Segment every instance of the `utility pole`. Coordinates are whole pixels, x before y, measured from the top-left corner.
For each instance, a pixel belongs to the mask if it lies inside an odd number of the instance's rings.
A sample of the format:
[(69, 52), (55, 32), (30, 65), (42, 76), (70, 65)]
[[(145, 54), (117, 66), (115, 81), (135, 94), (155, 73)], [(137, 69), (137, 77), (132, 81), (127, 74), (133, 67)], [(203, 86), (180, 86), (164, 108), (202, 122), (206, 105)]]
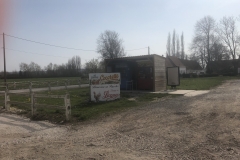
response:
[(148, 45), (148, 55), (150, 55), (150, 47)]
[(6, 64), (5, 51), (5, 37), (3, 32), (3, 49), (4, 63), (4, 77), (5, 87), (7, 85), (6, 80)]

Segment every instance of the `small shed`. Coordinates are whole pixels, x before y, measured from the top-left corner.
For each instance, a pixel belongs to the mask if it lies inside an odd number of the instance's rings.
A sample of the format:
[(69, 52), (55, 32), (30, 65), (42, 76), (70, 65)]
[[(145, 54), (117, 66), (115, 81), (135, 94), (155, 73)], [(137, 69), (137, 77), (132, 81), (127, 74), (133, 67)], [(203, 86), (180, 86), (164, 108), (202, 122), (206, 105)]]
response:
[(129, 57), (125, 57), (109, 59), (105, 59), (105, 68), (107, 73), (115, 72), (119, 72), (121, 75), (121, 82), (120, 89), (123, 90), (146, 90), (157, 91), (166, 90), (166, 78), (165, 57), (161, 56), (155, 54), (150, 55), (134, 56)]

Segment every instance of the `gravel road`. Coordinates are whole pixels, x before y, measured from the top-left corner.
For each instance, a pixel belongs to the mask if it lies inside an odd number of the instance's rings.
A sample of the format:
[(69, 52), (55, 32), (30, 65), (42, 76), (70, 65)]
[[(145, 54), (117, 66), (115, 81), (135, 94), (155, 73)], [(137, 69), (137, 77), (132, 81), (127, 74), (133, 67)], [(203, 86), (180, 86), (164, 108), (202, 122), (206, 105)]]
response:
[(183, 96), (175, 98), (166, 98), (156, 102), (150, 103), (149, 105), (131, 109), (125, 112), (95, 121), (91, 121), (74, 125), (57, 125), (42, 121), (36, 122), (19, 116), (2, 113), (0, 115), (0, 159), (72, 159), (95, 160), (129, 160), (184, 159), (240, 159), (240, 80), (231, 80), (205, 94), (193, 97), (187, 97)]

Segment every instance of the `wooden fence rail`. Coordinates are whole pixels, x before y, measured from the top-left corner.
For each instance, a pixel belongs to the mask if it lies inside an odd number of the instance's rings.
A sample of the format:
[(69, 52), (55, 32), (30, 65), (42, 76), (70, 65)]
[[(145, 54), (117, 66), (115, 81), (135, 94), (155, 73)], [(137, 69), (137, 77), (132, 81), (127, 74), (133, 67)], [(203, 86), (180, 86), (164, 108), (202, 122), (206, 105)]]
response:
[[(57, 80), (53, 80), (39, 81), (25, 81), (15, 82), (17, 81), (12, 82), (8, 82), (6, 83), (9, 89), (11, 86), (11, 88), (16, 89), (20, 87), (21, 87), (21, 89), (25, 88), (29, 86), (29, 83), (32, 83), (32, 85), (40, 87), (45, 86), (52, 85), (56, 86), (75, 85), (81, 85), (81, 82), (88, 82), (88, 79), (84, 79), (78, 78), (80, 79), (76, 79), (72, 80), (74, 79)], [(5, 85), (5, 83), (0, 82), (0, 85)]]
[[(7, 82), (7, 84), (6, 85), (8, 89), (15, 89), (13, 90), (20, 89), (29, 89), (29, 92), (32, 93), (32, 89), (35, 88), (40, 88), (47, 87), (49, 91), (51, 91), (51, 87), (65, 86), (65, 89), (68, 89), (68, 86), (71, 85), (79, 85), (79, 89), (80, 88), (82, 83), (81, 84), (82, 80), (80, 77), (80, 79), (76, 79), (72, 80), (68, 79), (63, 80), (49, 81), (31, 81), (13, 82)], [(83, 81), (87, 81), (85, 78)], [(1, 86), (1, 81), (0, 84)]]
[[(10, 96), (8, 91), (7, 89), (3, 95), (0, 94), (2, 96), (4, 96), (4, 102), (3, 100), (4, 106), (4, 107), (8, 112), (10, 109), (10, 105), (13, 104), (18, 104), (31, 105), (31, 112), (33, 117), (36, 114), (37, 110), (37, 108), (42, 107), (40, 108), (44, 107), (60, 109), (64, 109), (65, 110), (66, 120), (70, 120), (71, 114), (71, 109), (70, 96), (69, 94), (63, 95), (47, 95), (37, 94), (31, 93), (30, 97), (31, 103), (22, 102), (18, 101), (10, 101)], [(37, 98), (54, 98), (63, 99), (64, 101), (64, 105), (62, 106), (53, 105), (45, 104), (37, 104)], [(20, 94), (24, 95), (29, 96), (29, 94), (23, 93), (10, 93), (13, 94)]]

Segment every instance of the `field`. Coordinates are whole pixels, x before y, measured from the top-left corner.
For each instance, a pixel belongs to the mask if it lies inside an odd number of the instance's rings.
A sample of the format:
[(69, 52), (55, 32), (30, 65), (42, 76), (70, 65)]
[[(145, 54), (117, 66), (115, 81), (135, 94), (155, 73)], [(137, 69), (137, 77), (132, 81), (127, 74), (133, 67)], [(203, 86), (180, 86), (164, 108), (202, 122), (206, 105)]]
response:
[[(150, 102), (170, 95), (166, 94), (157, 94), (133, 92), (121, 92), (121, 99), (115, 101), (109, 102), (101, 102), (97, 103), (89, 101), (89, 87), (84, 88), (78, 88), (74, 89), (50, 91), (39, 92), (40, 94), (49, 95), (64, 95), (69, 92), (70, 96), (72, 109), (72, 115), (71, 122), (84, 121), (100, 117), (105, 117), (118, 112), (134, 107), (140, 106)], [(12, 105), (12, 111), (26, 116), (36, 120), (49, 120), (56, 123), (63, 122), (65, 118), (65, 112), (64, 107), (55, 109), (57, 108), (46, 107), (37, 109), (37, 114), (33, 117), (31, 117), (30, 99), (30, 95), (10, 94), (11, 101), (15, 101), (28, 103), (30, 105), (21, 105), (23, 104)], [(179, 89), (202, 90), (207, 90), (215, 87), (221, 84), (225, 81), (229, 79), (239, 79), (239, 77), (211, 77), (207, 78), (187, 78), (181, 79), (181, 85), (176, 88)], [(64, 102), (63, 99), (38, 98), (37, 103), (40, 104), (45, 104), (55, 106), (64, 106)], [(39, 82), (50, 81), (58, 81), (55, 79), (40, 79)], [(0, 96), (0, 102), (4, 100), (4, 96)], [(20, 81), (14, 80), (17, 82), (22, 82), (27, 80), (18, 80)], [(39, 80), (39, 79), (30, 79), (33, 81)], [(72, 78), (71, 81), (76, 80), (76, 78)], [(64, 80), (64, 78), (58, 80)]]
[[(230, 77), (226, 76), (220, 76), (216, 77), (211, 77), (193, 78), (181, 78), (180, 81), (180, 86), (177, 86), (176, 89), (187, 90), (208, 90), (217, 86), (221, 85), (224, 81), (234, 79), (240, 79), (240, 77), (238, 76), (234, 76)], [(169, 86), (168, 88), (170, 88)]]
[[(59, 77), (55, 78), (38, 78), (20, 79), (11, 79), (7, 80), (7, 83), (10, 90), (19, 89), (28, 89), (31, 81), (32, 83), (32, 88), (39, 88), (48, 87), (49, 85), (52, 87), (60, 86), (64, 86), (65, 84), (70, 85), (79, 85), (79, 83), (83, 84), (87, 84), (88, 83), (88, 79), (84, 78), (85, 79), (78, 77)], [(4, 84), (3, 79), (1, 83), (0, 81), (0, 86), (4, 86), (5, 82)], [(2, 88), (0, 88), (0, 91), (4, 89)]]
[[(97, 103), (89, 101), (89, 88), (88, 87), (84, 88), (78, 88), (74, 89), (62, 90), (39, 92), (39, 94), (50, 95), (64, 95), (69, 92), (70, 96), (72, 111), (72, 117), (71, 121), (74, 122), (79, 121), (83, 121), (104, 116), (108, 116), (110, 115), (126, 109), (142, 105), (150, 101), (167, 96), (167, 94), (154, 94), (146, 93), (148, 94), (136, 93), (121, 93), (121, 99), (109, 102), (101, 102)], [(37, 108), (37, 114), (31, 119), (40, 120), (49, 120), (53, 122), (62, 122), (65, 118), (65, 112), (64, 107), (58, 109), (49, 107), (45, 107), (43, 108)], [(28, 117), (31, 117), (30, 99), (28, 95), (16, 94), (10, 94), (11, 101), (15, 101), (28, 103), (29, 105), (20, 104), (12, 105), (13, 111), (19, 114), (22, 114)], [(55, 106), (64, 106), (64, 101), (59, 99), (43, 98), (38, 98), (37, 101), (38, 104), (45, 104)], [(0, 97), (0, 101), (3, 100), (3, 97)]]

